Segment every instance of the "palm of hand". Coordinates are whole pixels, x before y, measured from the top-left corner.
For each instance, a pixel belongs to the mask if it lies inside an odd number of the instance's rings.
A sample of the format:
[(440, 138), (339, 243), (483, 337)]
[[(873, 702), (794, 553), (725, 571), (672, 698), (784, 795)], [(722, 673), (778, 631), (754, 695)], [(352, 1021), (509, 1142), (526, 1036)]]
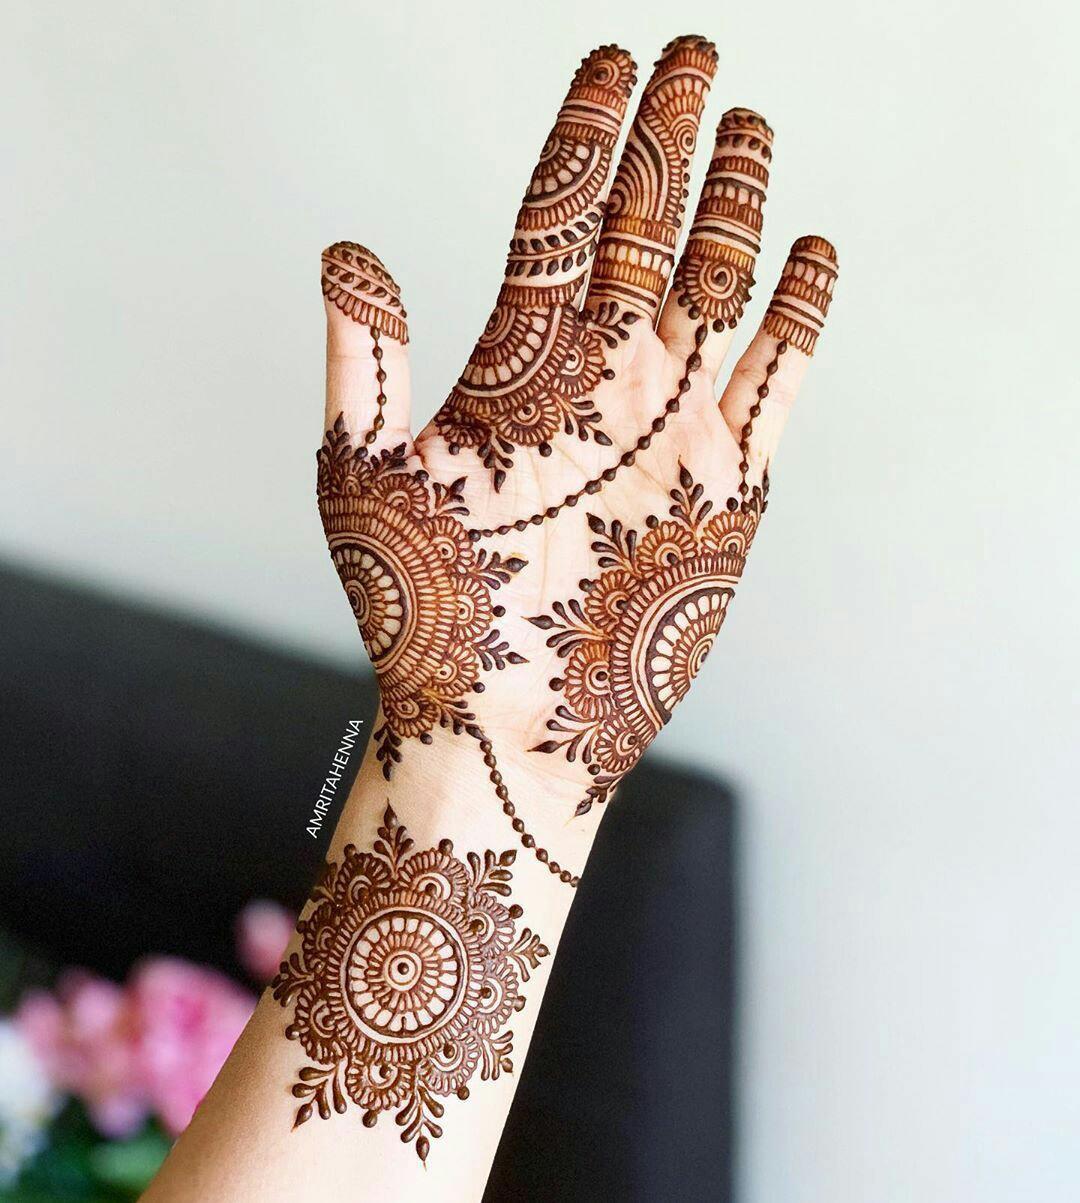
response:
[[(698, 212), (666, 302), (693, 143), (716, 55), (709, 44), (690, 37), (668, 46), (644, 95), (606, 207), (600, 199), (632, 82), (632, 64), (623, 51), (605, 46), (583, 61), (533, 178), (519, 217), (497, 306), (460, 380), (429, 426), (414, 441), (409, 434), (405, 315), (394, 279), (372, 254), (355, 244), (337, 244), (324, 254), (323, 289), (329, 314), (327, 436), (319, 456), (319, 501), (330, 548), (379, 678), (383, 714), (374, 736), (387, 778), (411, 741), (430, 743), (443, 732), (477, 739), (500, 798), (527, 846), (535, 845), (509, 800), (493, 750), (525, 757), (583, 811), (606, 798), (672, 714), (716, 638), (764, 508), (768, 463), (827, 308), (836, 271), (832, 248), (817, 237), (797, 242), (762, 326), (716, 404), (715, 380), (748, 294), (771, 155), (771, 130), (746, 109), (725, 113)], [(563, 881), (577, 879), (537, 848)]]

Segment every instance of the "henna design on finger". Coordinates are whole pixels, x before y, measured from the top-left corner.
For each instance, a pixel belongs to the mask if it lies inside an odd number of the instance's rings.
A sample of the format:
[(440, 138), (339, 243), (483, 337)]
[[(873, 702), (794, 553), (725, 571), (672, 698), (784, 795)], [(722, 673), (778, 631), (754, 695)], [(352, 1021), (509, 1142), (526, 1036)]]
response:
[(818, 236), (805, 236), (794, 242), (763, 321), (763, 330), (812, 357), (830, 305), (838, 272), (836, 250), (827, 240)]
[(364, 1127), (374, 1127), (382, 1113), (394, 1110), (403, 1143), (412, 1143), (421, 1161), (426, 1161), (432, 1140), (442, 1135), (443, 1097), (467, 1098), (476, 1072), (484, 1082), (512, 1072), (513, 1032), (504, 1025), (526, 1004), (520, 988), (550, 951), (529, 928), (516, 929), (522, 908), (500, 901), (509, 895), (515, 851), (469, 853), (463, 862), (455, 856), (451, 840), (419, 852), (388, 804), (371, 853), (346, 845), (341, 862), (328, 864), (297, 927), (301, 948), (282, 963), (271, 985), (274, 998), (294, 1013), (285, 1035), (299, 1042), (312, 1063), (301, 1068), (291, 1094), (300, 1101), (293, 1126), (347, 1111), (350, 1103), (362, 1109)]
[(686, 200), (690, 164), (708, 89), (717, 67), (717, 53), (711, 42), (697, 36), (676, 39), (664, 49), (646, 88), (622, 157), (610, 196), (591, 281), (587, 309), (593, 313), (602, 301), (613, 301), (652, 320), (667, 289)]
[(747, 109), (733, 109), (724, 114), (718, 128), (714, 155), (710, 164), (688, 241), (673, 282), (678, 304), (685, 307), (690, 318), (707, 320), (716, 332), (736, 327), (754, 282), (752, 273), (760, 247), (763, 209), (771, 159), (772, 131), (762, 117)]
[(428, 744), (435, 724), (459, 734), (475, 717), (464, 701), (466, 693), (483, 691), (480, 673), (526, 662), (501, 637), (493, 622), (504, 613), (490, 595), (526, 565), (524, 560), (477, 548), (460, 519), (469, 513), (462, 499), (464, 479), (446, 485), (432, 480), (424, 470), (411, 470), (402, 446), (371, 454), (366, 446), (355, 448), (340, 414), (318, 453), (318, 501), (331, 556), (348, 597), (379, 682), (383, 721), (373, 734), (382, 771), (388, 780), (404, 739), (415, 737)]
[(382, 365), (383, 351), (379, 341), (383, 335), (406, 345), (408, 341), (407, 316), (401, 301), (400, 289), (389, 272), (375, 254), (357, 243), (341, 241), (323, 251), (321, 281), (324, 298), (357, 323), (368, 327), (371, 338), (377, 390), (375, 415), (363, 441), (370, 447), (385, 424), (384, 412), (387, 399), (385, 391), (386, 374)]
[(553, 736), (530, 750), (543, 753), (561, 753), (571, 762), (580, 759), (594, 780), (576, 811), (579, 815), (608, 798), (615, 785), (636, 763), (686, 692), (718, 635), (765, 506), (765, 484), (717, 512), (689, 471), (680, 465), (678, 486), (671, 490), (668, 518), (648, 517), (644, 534), (595, 515), (588, 516), (600, 577), (580, 581), (583, 597), (554, 603), (550, 613), (528, 619), (539, 629), (549, 632), (546, 642), (566, 664), (562, 675), (549, 683), (563, 698), (546, 725)]
[(635, 82), (635, 66), (628, 52), (611, 45), (596, 49), (582, 61), (535, 168), (519, 212), (509, 252), (500, 305), (542, 310), (571, 301), (579, 290), (594, 249), (604, 211), (601, 199), (607, 184), (612, 152), (617, 143), (628, 100)]
[(547, 456), (558, 433), (608, 445), (592, 395), (601, 380), (612, 378), (605, 366), (602, 339), (569, 303), (580, 290), (598, 237), (603, 211), (601, 199), (634, 77), (634, 65), (627, 52), (608, 45), (593, 52), (582, 62), (543, 150), (520, 209), (498, 302), (459, 380), (436, 415), (435, 424), (453, 454), (471, 447), (491, 473), (496, 491), (503, 485), (517, 448), (531, 448)]

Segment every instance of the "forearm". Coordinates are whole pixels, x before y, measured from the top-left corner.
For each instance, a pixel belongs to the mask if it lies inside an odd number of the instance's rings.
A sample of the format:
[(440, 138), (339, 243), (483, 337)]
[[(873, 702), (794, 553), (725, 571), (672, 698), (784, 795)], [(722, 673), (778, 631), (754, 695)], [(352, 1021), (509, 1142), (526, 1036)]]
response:
[[(350, 1199), (479, 1200), (528, 1047), (555, 949), (574, 894), (520, 840), (495, 791), (478, 739), (438, 737), (426, 755), (406, 758), (387, 783), (369, 749), (328, 850), (324, 901), (307, 904), (301, 917), (313, 927), (306, 938), (295, 935), (286, 954), (288, 968), (266, 992), (217, 1081), (146, 1196), (148, 1203), (319, 1198), (348, 1182)], [(565, 846), (577, 845), (576, 865), (584, 864), (596, 822), (576, 823)], [(540, 788), (515, 764), (498, 765), (516, 791)], [(438, 984), (429, 971), (441, 965)]]

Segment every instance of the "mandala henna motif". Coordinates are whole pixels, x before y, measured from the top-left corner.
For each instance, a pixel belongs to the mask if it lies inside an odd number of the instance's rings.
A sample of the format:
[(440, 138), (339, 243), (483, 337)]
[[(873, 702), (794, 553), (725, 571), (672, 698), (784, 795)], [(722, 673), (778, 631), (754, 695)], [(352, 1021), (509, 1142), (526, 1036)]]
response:
[(606, 300), (652, 319), (667, 288), (686, 199), (690, 164), (707, 92), (717, 66), (716, 47), (700, 37), (677, 38), (664, 49), (642, 99), (641, 106), (630, 133), (610, 195), (603, 236), (599, 244), (589, 294), (590, 312)]
[(379, 681), (383, 721), (373, 734), (384, 775), (389, 779), (403, 739), (415, 737), (428, 743), (435, 724), (461, 732), (475, 719), (463, 700), (468, 691), (481, 692), (480, 672), (525, 662), (511, 650), (492, 624), (503, 612), (490, 595), (524, 566), (526, 561), (477, 548), (459, 519), (468, 512), (462, 500), (463, 479), (447, 485), (431, 481), (425, 471), (409, 471), (403, 446), (371, 454), (366, 447), (354, 448), (340, 415), (318, 454), (318, 501), (331, 556), (345, 589)]
[(499, 901), (509, 895), (515, 851), (469, 853), (465, 862), (455, 858), (451, 840), (418, 852), (388, 805), (371, 853), (347, 845), (340, 864), (330, 863), (310, 899), (310, 911), (298, 921), (301, 949), (282, 964), (271, 985), (274, 998), (294, 1013), (285, 1035), (299, 1042), (313, 1063), (301, 1069), (291, 1093), (301, 1101), (294, 1124), (347, 1111), (350, 1102), (363, 1110), (363, 1125), (373, 1127), (384, 1111), (395, 1111), (403, 1142), (412, 1142), (421, 1160), (426, 1160), (432, 1139), (441, 1136), (442, 1097), (467, 1098), (474, 1074), (488, 1081), (512, 1071), (513, 1033), (504, 1026), (526, 1003), (520, 988), (549, 950), (529, 928), (516, 929), (522, 908)]
[(830, 305), (838, 272), (836, 253), (830, 242), (818, 236), (808, 236), (799, 239), (794, 243), (768, 308), (763, 324), (763, 330), (812, 356)]
[(760, 246), (763, 208), (771, 158), (772, 131), (762, 117), (746, 109), (732, 109), (721, 118), (714, 154), (705, 180), (691, 232), (672, 286), (679, 304), (687, 308), (690, 318), (708, 320), (715, 331), (736, 327), (754, 282), (752, 274)]
[(472, 447), (493, 475), (494, 488), (500, 489), (517, 448), (533, 448), (545, 456), (558, 432), (609, 445), (591, 395), (602, 379), (612, 378), (605, 366), (602, 338), (569, 303), (580, 290), (598, 237), (604, 211), (601, 200), (634, 76), (633, 62), (625, 52), (609, 45), (591, 53), (580, 66), (531, 180), (517, 220), (498, 303), (459, 380), (434, 420), (452, 453)]
[(644, 534), (590, 514), (588, 519), (601, 576), (580, 582), (585, 598), (554, 603), (551, 614), (529, 618), (534, 625), (549, 633), (547, 643), (565, 662), (564, 674), (549, 683), (563, 698), (546, 727), (554, 736), (531, 750), (546, 753), (562, 752), (570, 762), (580, 758), (594, 780), (577, 810), (580, 815), (606, 799), (621, 777), (635, 764), (688, 689), (718, 634), (765, 506), (764, 489), (755, 488), (717, 514), (687, 469), (680, 468), (679, 486), (671, 491), (669, 518), (649, 517)]

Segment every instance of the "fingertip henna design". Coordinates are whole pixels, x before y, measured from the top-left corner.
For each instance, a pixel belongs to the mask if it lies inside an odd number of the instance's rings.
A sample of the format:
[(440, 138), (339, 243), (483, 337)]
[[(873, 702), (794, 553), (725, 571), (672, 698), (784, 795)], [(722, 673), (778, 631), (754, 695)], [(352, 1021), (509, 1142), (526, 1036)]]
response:
[(763, 321), (763, 330), (812, 357), (830, 305), (838, 272), (836, 250), (827, 240), (818, 236), (805, 236), (794, 242)]
[(695, 35), (676, 39), (663, 50), (644, 93), (612, 187), (590, 286), (588, 308), (593, 313), (603, 301), (611, 301), (653, 320), (666, 290), (685, 205), (690, 164), (707, 92), (717, 67), (717, 52), (712, 43)]
[(563, 698), (546, 726), (553, 736), (530, 750), (542, 753), (562, 753), (570, 762), (580, 759), (593, 779), (576, 813), (586, 813), (594, 803), (603, 802), (668, 720), (676, 703), (684, 696), (719, 632), (765, 505), (764, 490), (758, 487), (717, 514), (687, 468), (680, 466), (679, 484), (669, 492), (672, 503), (667, 518), (648, 517), (644, 534), (594, 515), (587, 516), (600, 576), (580, 581), (583, 597), (553, 604), (551, 612), (528, 620), (548, 634), (546, 642), (566, 664), (562, 675), (549, 683)]
[(322, 290), (324, 297), (350, 318), (404, 344), (408, 343), (407, 316), (401, 301), (400, 289), (390, 273), (374, 253), (357, 243), (341, 240), (322, 252)]
[(375, 414), (363, 440), (366, 446), (372, 445), (385, 425), (384, 411), (387, 401), (385, 386), (387, 377), (383, 365), (383, 349), (380, 341), (383, 336), (393, 339), (404, 345), (408, 343), (407, 317), (396, 281), (375, 254), (357, 243), (341, 241), (323, 251), (321, 281), (324, 298), (357, 323), (368, 327), (371, 338), (377, 390)]
[(463, 862), (455, 856), (451, 840), (419, 852), (388, 804), (371, 853), (347, 845), (340, 863), (329, 863), (297, 928), (301, 948), (282, 963), (271, 985), (274, 999), (294, 1011), (285, 1035), (299, 1042), (312, 1063), (301, 1068), (291, 1094), (300, 1101), (293, 1126), (347, 1111), (350, 1103), (362, 1109), (364, 1127), (374, 1127), (382, 1113), (394, 1110), (403, 1143), (412, 1143), (421, 1161), (426, 1161), (432, 1140), (442, 1135), (443, 1097), (469, 1098), (469, 1083), (478, 1072), (484, 1082), (512, 1072), (513, 1033), (504, 1026), (526, 1003), (520, 988), (550, 951), (529, 928), (516, 929), (522, 908), (502, 902), (510, 893), (515, 851), (469, 853)]
[(678, 303), (687, 308), (690, 318), (707, 320), (715, 331), (736, 327), (754, 282), (753, 270), (760, 247), (763, 210), (771, 160), (772, 130), (758, 113), (738, 108), (727, 111), (719, 123), (714, 153), (705, 180), (690, 235), (674, 279), (674, 288)]
[(430, 479), (426, 471), (410, 469), (402, 446), (371, 454), (365, 446), (355, 448), (340, 414), (318, 454), (318, 500), (331, 556), (348, 597), (379, 682), (383, 721), (373, 734), (384, 775), (389, 779), (394, 764), (400, 762), (402, 740), (415, 737), (427, 743), (436, 724), (459, 734), (474, 718), (464, 699), (467, 693), (481, 691), (480, 673), (526, 662), (500, 635), (493, 623), (501, 612), (490, 595), (526, 565), (524, 560), (477, 548), (460, 519), (469, 513), (462, 499), (464, 479), (446, 485)]

